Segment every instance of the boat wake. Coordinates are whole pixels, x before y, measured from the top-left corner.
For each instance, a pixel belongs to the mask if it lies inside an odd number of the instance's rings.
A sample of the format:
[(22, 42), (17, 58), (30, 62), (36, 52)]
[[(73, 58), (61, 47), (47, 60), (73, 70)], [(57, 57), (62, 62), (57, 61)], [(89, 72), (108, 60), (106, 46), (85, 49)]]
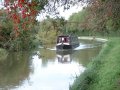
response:
[[(96, 47), (96, 45), (90, 44), (84, 44), (80, 43), (78, 47), (73, 50), (79, 50), (83, 49), (92, 48)], [(52, 47), (54, 48), (47, 48), (45, 49), (56, 51), (57, 50), (56, 47)]]

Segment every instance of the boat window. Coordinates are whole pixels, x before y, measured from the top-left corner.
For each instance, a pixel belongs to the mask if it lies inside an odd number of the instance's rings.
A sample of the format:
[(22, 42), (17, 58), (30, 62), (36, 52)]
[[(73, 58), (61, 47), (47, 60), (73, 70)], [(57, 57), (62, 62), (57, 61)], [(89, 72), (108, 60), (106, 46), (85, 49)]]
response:
[(64, 42), (67, 42), (67, 38), (64, 38)]
[(64, 42), (69, 42), (69, 38), (67, 37), (65, 37), (64, 40)]
[(64, 38), (62, 38), (62, 42), (64, 42)]
[(57, 43), (65, 42), (69, 42), (69, 37), (59, 37)]
[(60, 37), (59, 40), (60, 43), (62, 41)]

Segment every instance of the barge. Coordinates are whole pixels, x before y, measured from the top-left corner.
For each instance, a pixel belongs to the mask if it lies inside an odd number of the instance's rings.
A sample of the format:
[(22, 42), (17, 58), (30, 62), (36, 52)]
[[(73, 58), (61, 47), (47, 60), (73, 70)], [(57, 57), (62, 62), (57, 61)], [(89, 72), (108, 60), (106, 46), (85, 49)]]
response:
[(66, 50), (73, 49), (79, 46), (79, 41), (77, 36), (67, 35), (60, 35), (62, 36), (58, 36), (57, 39), (56, 49), (59, 50)]

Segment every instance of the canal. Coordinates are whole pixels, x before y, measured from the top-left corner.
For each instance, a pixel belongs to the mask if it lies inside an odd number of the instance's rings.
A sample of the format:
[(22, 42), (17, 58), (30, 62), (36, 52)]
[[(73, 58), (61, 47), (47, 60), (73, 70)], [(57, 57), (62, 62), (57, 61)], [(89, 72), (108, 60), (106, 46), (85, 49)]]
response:
[(80, 46), (74, 50), (67, 51), (65, 52), (57, 52), (54, 47), (45, 49), (44, 48), (40, 48), (37, 50), (30, 52), (25, 51), (23, 52), (11, 52), (6, 60), (0, 61), (0, 90), (69, 90), (69, 85), (71, 85), (77, 76), (81, 74), (85, 70), (87, 65), (90, 61), (93, 58), (97, 55), (101, 49), (102, 43), (96, 41), (88, 40), (80, 40)]

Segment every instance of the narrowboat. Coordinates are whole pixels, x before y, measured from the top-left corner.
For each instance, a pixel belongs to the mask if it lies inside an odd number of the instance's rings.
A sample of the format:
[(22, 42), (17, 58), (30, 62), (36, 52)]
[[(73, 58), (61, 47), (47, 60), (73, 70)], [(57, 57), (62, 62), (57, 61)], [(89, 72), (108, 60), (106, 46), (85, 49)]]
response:
[(79, 46), (79, 41), (77, 36), (69, 35), (60, 35), (62, 36), (58, 36), (57, 39), (56, 49), (58, 50), (62, 50), (73, 49)]

